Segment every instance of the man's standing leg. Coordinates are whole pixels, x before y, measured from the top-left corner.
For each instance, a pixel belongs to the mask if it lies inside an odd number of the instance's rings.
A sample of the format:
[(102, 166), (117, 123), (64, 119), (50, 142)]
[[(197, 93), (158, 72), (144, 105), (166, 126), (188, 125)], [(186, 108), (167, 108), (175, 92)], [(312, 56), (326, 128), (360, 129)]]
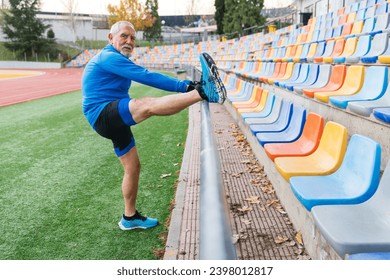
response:
[(129, 217), (134, 215), (136, 211), (136, 198), (138, 190), (138, 186), (140, 173), (140, 162), (138, 154), (136, 147), (134, 147), (128, 152), (119, 158), (124, 170), (124, 174), (122, 184), (122, 189), (124, 200), (124, 214)]

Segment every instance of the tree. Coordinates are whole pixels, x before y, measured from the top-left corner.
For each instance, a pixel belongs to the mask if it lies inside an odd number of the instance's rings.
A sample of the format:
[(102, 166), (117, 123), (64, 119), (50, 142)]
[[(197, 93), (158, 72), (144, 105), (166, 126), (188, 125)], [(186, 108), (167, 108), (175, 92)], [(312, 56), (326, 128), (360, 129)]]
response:
[(216, 9), (214, 18), (215, 18), (217, 25), (217, 33), (219, 34), (223, 34), (223, 20), (225, 12), (225, 0), (215, 0), (215, 1), (214, 5)]
[(109, 16), (108, 20), (111, 27), (115, 22), (124, 20), (131, 22), (134, 26), (136, 30), (144, 30), (147, 28), (152, 26), (154, 22), (153, 16), (147, 11), (145, 7), (136, 0), (120, 0), (119, 6), (109, 4), (108, 7)]
[(191, 24), (195, 22), (197, 18), (197, 1), (195, 0), (190, 0), (187, 5), (187, 13), (185, 17), (185, 22), (191, 25)]
[(44, 35), (46, 30), (50, 27), (50, 25), (46, 25), (37, 18), (36, 15), (39, 9), (39, 0), (9, 0), (10, 6), (9, 10), (2, 10), (3, 20), (2, 28), (4, 33), (9, 41), (5, 42), (5, 47), (9, 49), (17, 52), (30, 54), (33, 56), (48, 47), (52, 41), (48, 40)]
[(239, 34), (243, 34), (243, 30), (250, 27), (257, 26), (261, 26), (265, 23), (265, 18), (261, 14), (262, 9), (264, 0), (225, 0), (225, 13), (223, 19), (223, 33), (233, 33), (238, 32)]
[(156, 41), (154, 40), (160, 41), (162, 40), (161, 31), (161, 21), (158, 12), (158, 0), (146, 0), (145, 7), (146, 5), (146, 10), (151, 14), (154, 19), (154, 24), (150, 27), (146, 28), (144, 34), (146, 40)]
[(73, 36), (73, 41), (75, 42), (77, 38), (76, 33), (77, 35), (77, 29), (76, 12), (78, 4), (77, 0), (61, 0), (62, 3), (65, 10), (66, 11), (68, 20), (67, 21), (68, 26), (72, 32)]

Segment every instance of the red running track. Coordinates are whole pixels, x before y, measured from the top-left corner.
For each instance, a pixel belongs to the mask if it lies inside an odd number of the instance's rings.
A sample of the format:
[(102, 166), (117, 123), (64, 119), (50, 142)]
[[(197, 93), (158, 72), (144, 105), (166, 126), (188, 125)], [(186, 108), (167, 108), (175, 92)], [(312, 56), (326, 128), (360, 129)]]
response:
[(76, 91), (81, 89), (81, 78), (83, 70), (81, 67), (76, 69), (36, 69), (37, 72), (44, 72), (43, 75), (11, 79), (0, 80), (0, 107), (33, 100), (69, 92)]

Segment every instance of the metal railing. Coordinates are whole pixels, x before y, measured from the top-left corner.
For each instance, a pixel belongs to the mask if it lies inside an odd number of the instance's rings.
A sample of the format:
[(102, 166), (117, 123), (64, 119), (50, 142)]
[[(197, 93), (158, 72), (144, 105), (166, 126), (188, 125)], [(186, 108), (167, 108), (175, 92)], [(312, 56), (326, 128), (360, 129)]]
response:
[(199, 252), (199, 259), (204, 260), (232, 260), (237, 258), (235, 248), (232, 239), (232, 233), (228, 215), (227, 203), (225, 193), (222, 182), (221, 173), (220, 161), (213, 135), (214, 134), (212, 126), (209, 106), (209, 102), (203, 101), (201, 104), (201, 134), (200, 173), (200, 229)]

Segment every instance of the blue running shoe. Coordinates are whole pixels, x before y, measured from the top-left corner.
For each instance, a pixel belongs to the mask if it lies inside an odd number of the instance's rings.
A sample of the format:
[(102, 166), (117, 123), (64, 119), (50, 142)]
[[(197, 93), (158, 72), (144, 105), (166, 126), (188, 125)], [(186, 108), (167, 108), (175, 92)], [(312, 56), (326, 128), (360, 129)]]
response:
[(202, 90), (199, 91), (197, 86), (196, 88), (198, 91), (201, 97), (209, 102), (214, 103), (218, 103), (223, 104), (226, 99), (226, 95), (227, 95), (225, 87), (223, 83), (220, 78), (217, 67), (214, 61), (209, 54), (203, 52), (200, 56), (200, 61), (202, 70), (201, 85)]
[(137, 211), (136, 211), (135, 215), (132, 216), (130, 220), (126, 220), (123, 216), (118, 224), (119, 228), (123, 230), (130, 230), (139, 228), (142, 229), (147, 229), (152, 228), (158, 225), (159, 223), (157, 219), (150, 218), (143, 216)]

